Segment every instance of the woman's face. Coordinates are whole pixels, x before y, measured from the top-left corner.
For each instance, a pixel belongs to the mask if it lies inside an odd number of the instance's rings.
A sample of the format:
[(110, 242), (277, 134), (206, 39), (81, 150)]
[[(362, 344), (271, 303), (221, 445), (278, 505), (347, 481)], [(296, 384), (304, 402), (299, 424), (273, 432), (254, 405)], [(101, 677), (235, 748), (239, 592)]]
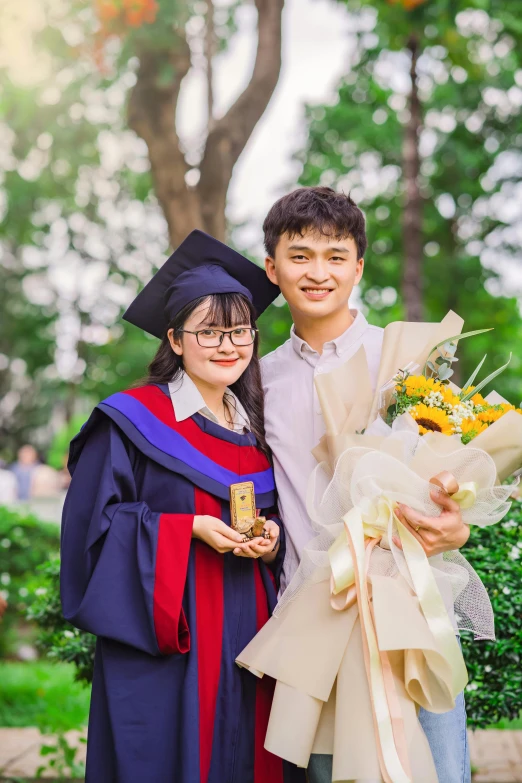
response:
[[(225, 336), (220, 346), (210, 348), (199, 345), (196, 335), (186, 332), (205, 332), (199, 339), (208, 339), (215, 330), (230, 331), (231, 327), (227, 328), (222, 325), (208, 322), (209, 300), (205, 300), (193, 311), (183, 325), (184, 332), (178, 340), (174, 338), (173, 330), (169, 330), (168, 335), (172, 349), (178, 355), (183, 357), (184, 369), (192, 379), (216, 387), (225, 388), (238, 380), (250, 363), (255, 345), (239, 346), (232, 344), (229, 334)], [(233, 329), (250, 329), (252, 325), (248, 322), (235, 325)]]

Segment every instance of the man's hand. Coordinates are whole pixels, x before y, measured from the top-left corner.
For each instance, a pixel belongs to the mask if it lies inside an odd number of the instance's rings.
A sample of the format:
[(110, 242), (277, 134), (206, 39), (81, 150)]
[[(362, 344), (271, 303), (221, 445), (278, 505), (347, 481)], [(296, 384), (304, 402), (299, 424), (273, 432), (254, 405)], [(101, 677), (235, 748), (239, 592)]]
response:
[[(459, 505), (446, 493), (434, 487), (430, 494), (432, 500), (443, 508), (439, 517), (424, 516), (406, 505), (399, 504), (396, 510), (396, 515), (420, 543), (428, 557), (448, 551), (459, 549), (467, 542), (470, 534), (469, 526), (463, 522)], [(395, 545), (402, 548), (400, 541), (394, 536)]]

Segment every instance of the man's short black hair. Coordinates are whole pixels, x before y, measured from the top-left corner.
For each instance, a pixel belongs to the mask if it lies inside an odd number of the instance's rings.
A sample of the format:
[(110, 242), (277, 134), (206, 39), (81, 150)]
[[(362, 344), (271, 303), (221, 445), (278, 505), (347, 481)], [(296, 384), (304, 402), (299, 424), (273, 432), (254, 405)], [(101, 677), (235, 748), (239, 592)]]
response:
[(273, 258), (278, 241), (282, 235), (287, 234), (291, 237), (304, 234), (306, 230), (316, 231), (322, 235), (338, 239), (351, 237), (356, 243), (358, 258), (363, 257), (367, 247), (364, 214), (348, 194), (339, 193), (328, 187), (320, 186), (316, 187), (305, 187), (297, 189), (279, 199), (271, 208), (266, 217), (263, 225), (266, 253)]

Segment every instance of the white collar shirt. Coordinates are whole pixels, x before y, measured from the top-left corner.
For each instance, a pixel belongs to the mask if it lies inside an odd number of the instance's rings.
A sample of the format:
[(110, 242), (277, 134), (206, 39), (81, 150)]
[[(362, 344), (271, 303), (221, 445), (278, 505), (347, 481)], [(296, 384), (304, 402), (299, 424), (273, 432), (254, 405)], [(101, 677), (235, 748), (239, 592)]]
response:
[[(221, 424), (216, 415), (209, 409), (196, 385), (184, 371), (180, 376), (168, 384), (169, 391), (176, 419), (179, 423), (198, 413), (217, 424)], [(228, 387), (225, 392), (225, 399), (229, 410), (233, 416), (233, 431), (242, 434), (245, 430), (250, 430), (250, 424), (248, 416), (243, 406), (235, 394)]]
[(369, 324), (361, 312), (353, 311), (354, 321), (340, 337), (325, 344), (321, 354), (314, 350), (303, 340), (297, 336), (293, 327), (289, 339), (277, 349), (263, 358), (261, 362), (262, 379), (265, 398), (265, 422), (266, 438), (273, 454), (275, 476), (279, 499), (279, 510), (285, 527), (286, 539), (286, 551), (280, 591), (285, 589), (298, 567), (304, 548), (315, 535), (306, 508), (306, 494), (308, 479), (317, 463), (311, 452), (326, 431), (314, 383), (315, 376), (330, 371), (349, 360), (362, 345), (365, 350), (372, 383), (376, 384), (382, 346), (383, 329)]

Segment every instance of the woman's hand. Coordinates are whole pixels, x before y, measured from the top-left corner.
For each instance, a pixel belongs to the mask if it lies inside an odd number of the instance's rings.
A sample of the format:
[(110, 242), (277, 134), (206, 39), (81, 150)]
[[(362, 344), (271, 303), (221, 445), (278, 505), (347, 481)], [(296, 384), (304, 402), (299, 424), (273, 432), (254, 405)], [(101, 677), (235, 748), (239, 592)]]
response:
[(279, 526), (271, 520), (267, 520), (264, 526), (265, 530), (270, 534), (270, 539), (259, 537), (249, 540), (233, 550), (234, 554), (241, 557), (246, 557), (255, 559), (261, 557), (264, 562), (268, 563), (275, 559), (279, 545), (278, 543), (279, 533)]
[(219, 553), (224, 553), (234, 550), (243, 540), (242, 536), (221, 520), (212, 516), (206, 515), (195, 515), (193, 524), (192, 537), (202, 541)]

